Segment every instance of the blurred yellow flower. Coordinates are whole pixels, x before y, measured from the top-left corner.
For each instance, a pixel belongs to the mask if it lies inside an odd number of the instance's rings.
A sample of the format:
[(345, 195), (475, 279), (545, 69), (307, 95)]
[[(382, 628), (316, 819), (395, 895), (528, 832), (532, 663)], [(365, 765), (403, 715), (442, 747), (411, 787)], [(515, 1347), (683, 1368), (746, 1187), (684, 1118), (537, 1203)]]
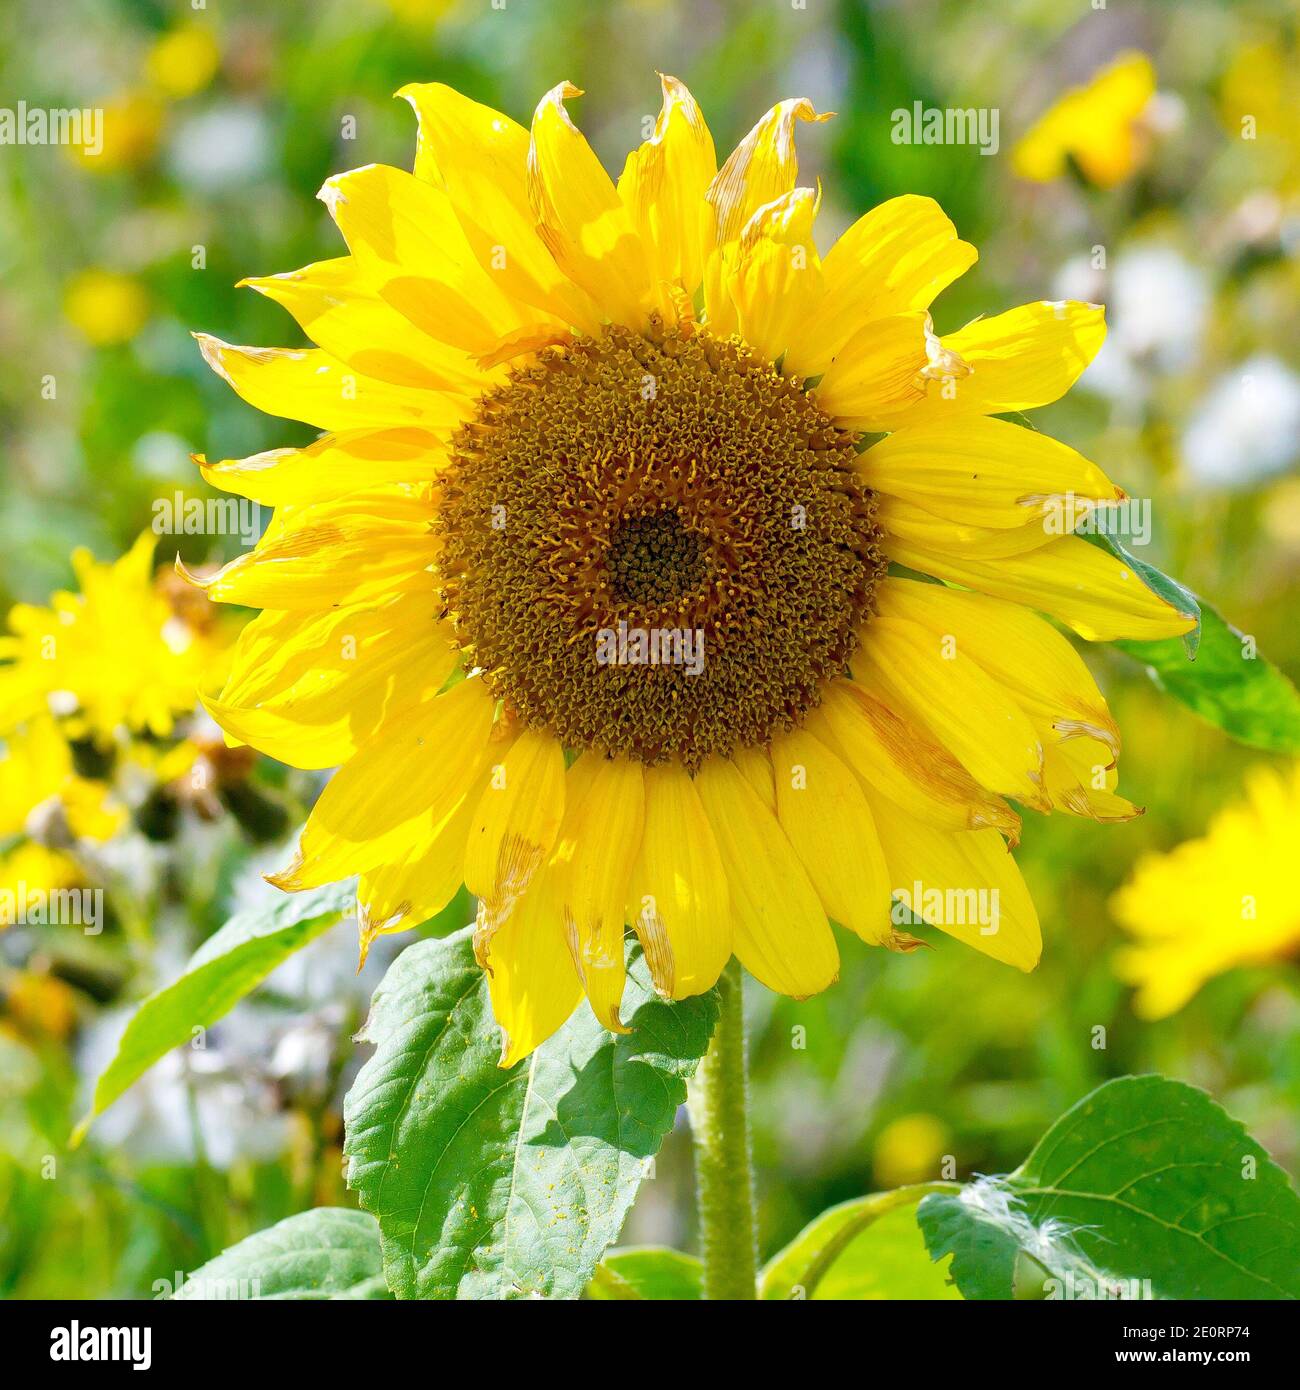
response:
[(1220, 94), (1221, 117), (1230, 134), (1241, 139), (1260, 164), (1259, 174), (1269, 185), (1289, 194), (1300, 190), (1300, 86), (1295, 75), (1300, 58), (1300, 48), (1289, 49), (1275, 41), (1268, 40), (1241, 45), (1234, 54), (1225, 73)]
[(108, 789), (102, 782), (80, 777), (75, 772), (71, 751), (53, 719), (44, 715), (5, 739), (0, 757), (0, 838), (26, 832), (32, 811), (57, 799), (61, 806), (67, 828), (73, 837), (102, 841), (111, 837), (122, 825), (126, 812), (111, 802)]
[(99, 268), (91, 268), (78, 273), (68, 284), (64, 298), (64, 315), (89, 343), (98, 347), (115, 345), (128, 341), (136, 335), (147, 319), (149, 310), (148, 296), (138, 281), (124, 274)]
[(1019, 176), (1037, 182), (1048, 182), (1066, 175), (1071, 158), (1089, 181), (1101, 188), (1111, 188), (1132, 175), (1148, 156), (1151, 135), (1144, 118), (1157, 89), (1154, 68), (1144, 52), (1125, 52), (1083, 86), (1071, 89), (1039, 119), (1013, 150), (1013, 168)]
[(76, 994), (64, 981), (43, 972), (15, 970), (6, 977), (3, 989), (5, 1013), (20, 1032), (64, 1039), (71, 1033), (76, 1022)]
[(457, 0), (383, 0), (383, 5), (400, 21), (409, 25), (431, 24), (447, 15), (457, 5)]
[[(106, 841), (120, 830), (128, 818), (125, 808), (114, 801), (107, 785), (76, 775), (71, 750), (52, 718), (45, 715), (6, 739), (0, 754), (0, 840), (21, 837), (0, 855), (0, 931), (14, 922), (13, 903), (27, 900), (32, 892), (43, 894), (84, 885), (85, 875), (69, 849), (78, 840)], [(25, 838), (36, 832), (50, 841)]]
[(873, 1169), (876, 1186), (881, 1189), (893, 1188), (917, 1182), (935, 1180), (940, 1176), (940, 1163), (948, 1148), (951, 1136), (947, 1126), (936, 1116), (926, 1113), (914, 1113), (902, 1116), (888, 1124), (877, 1138), (873, 1151)]
[(221, 680), (218, 634), (177, 615), (152, 571), (156, 536), (146, 531), (127, 554), (115, 562), (97, 563), (88, 551), (79, 548), (71, 559), (81, 592), (59, 591), (49, 607), (17, 604), (8, 615), (12, 634), (0, 639), (0, 691), (0, 730), (8, 730), (47, 711), (66, 717), (68, 734), (107, 743), (121, 727), (165, 737), (172, 733), (175, 716), (195, 708), (197, 687)]
[(1176, 1012), (1210, 979), (1233, 967), (1278, 959), (1300, 949), (1300, 871), (1295, 864), (1295, 849), (1300, 840), (1300, 763), (1282, 772), (1260, 765), (1246, 777), (1246, 798), (1215, 815), (1203, 838), (1185, 842), (1168, 853), (1141, 858), (1126, 884), (1111, 899), (1112, 914), (1137, 940), (1117, 953), (1116, 969), (1121, 978), (1139, 987), (1133, 1007), (1142, 1018), (1161, 1018)]
[(206, 88), (215, 75), (220, 64), (220, 51), (215, 37), (210, 29), (196, 24), (189, 24), (173, 29), (158, 39), (146, 57), (145, 72), (154, 86), (171, 99), (182, 99)]
[(106, 173), (137, 166), (146, 162), (156, 150), (163, 122), (163, 109), (156, 97), (146, 92), (127, 92), (104, 106), (102, 148), (93, 154), (83, 145), (66, 145), (69, 156), (93, 172)]

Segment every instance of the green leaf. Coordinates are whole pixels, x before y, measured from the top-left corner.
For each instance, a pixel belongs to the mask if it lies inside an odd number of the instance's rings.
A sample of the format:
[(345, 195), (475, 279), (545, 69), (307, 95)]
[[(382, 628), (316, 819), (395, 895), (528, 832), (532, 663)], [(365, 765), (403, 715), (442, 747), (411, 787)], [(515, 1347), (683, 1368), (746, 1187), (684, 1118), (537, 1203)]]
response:
[(931, 1262), (913, 1208), (905, 1207), (886, 1213), (853, 1239), (820, 1281), (813, 1296), (818, 1301), (903, 1300), (960, 1301), (961, 1297), (943, 1265)]
[(1017, 1171), (1003, 1179), (980, 1179), (953, 1195), (930, 1194), (921, 1203), (917, 1216), (933, 1259), (952, 1255), (951, 1275), (966, 1298), (1106, 1296), (1103, 1285), (1124, 1281), (1126, 1293), (1161, 1298), (1282, 1299), (1300, 1297), (1300, 1199), (1262, 1148), (1203, 1091), (1157, 1075), (1116, 1079), (1093, 1092), (1055, 1122)]
[(1201, 638), (1201, 606), (1196, 596), (1182, 584), (1136, 556), (1111, 536), (1090, 531), (1080, 534), (1082, 538), (1108, 552), (1133, 571), (1147, 587), (1181, 614), (1196, 619), (1196, 625), (1182, 636), (1169, 640), (1183, 647), (1189, 659), (1195, 658)]
[(955, 1184), (934, 1183), (913, 1185), (844, 1202), (821, 1213), (788, 1245), (768, 1262), (760, 1276), (759, 1297), (768, 1300), (784, 1300), (813, 1297), (822, 1279), (859, 1235), (892, 1210), (913, 1206), (929, 1192), (957, 1190)]
[(597, 1267), (586, 1292), (589, 1298), (600, 1301), (697, 1301), (702, 1298), (703, 1266), (697, 1258), (673, 1249), (661, 1247), (636, 1247), (609, 1252)]
[(237, 1243), (190, 1275), (174, 1297), (179, 1300), (370, 1300), (391, 1298), (383, 1278), (379, 1231), (375, 1220), (365, 1213), (341, 1208), (321, 1208), (294, 1215)]
[(265, 904), (237, 914), (199, 948), (177, 980), (143, 1000), (127, 1025), (111, 1063), (97, 1081), (91, 1111), (78, 1125), (70, 1142), (79, 1143), (94, 1120), (168, 1051), (191, 1040), (194, 1029), (210, 1026), (267, 977), (287, 957), (328, 930), (355, 905), (355, 883), (349, 882), (289, 895), (275, 891)]
[(1144, 665), (1157, 686), (1242, 743), (1271, 751), (1300, 754), (1300, 692), (1278, 668), (1254, 653), (1253, 643), (1207, 604), (1201, 604), (1201, 640), (1194, 661), (1187, 657), (1180, 638), (1154, 642), (1119, 641), (1113, 644)]
[(1253, 643), (1205, 601), (1156, 568), (1139, 559), (1112, 537), (1090, 533), (1083, 537), (1125, 563), (1151, 589), (1181, 613), (1196, 617), (1196, 626), (1185, 635), (1154, 642), (1119, 640), (1112, 644), (1144, 664), (1157, 686), (1239, 741), (1253, 747), (1285, 753), (1300, 753), (1300, 694), (1282, 671), (1254, 653)]
[(388, 1282), (398, 1298), (577, 1298), (588, 1284), (600, 1257), (617, 1236), (631, 1202), (685, 1095), (685, 1081), (707, 1048), (718, 1010), (713, 993), (671, 1005), (654, 998), (644, 963), (634, 949), (622, 1014), (633, 1031), (617, 1038), (600, 1027), (584, 1004), (558, 1033), (509, 1071), (498, 1069), (499, 1042), (483, 974), (474, 959), (469, 928), (449, 938), (414, 943), (400, 955), (377, 990), (362, 1038), (376, 1046), (344, 1103), (349, 1184), (380, 1223)]

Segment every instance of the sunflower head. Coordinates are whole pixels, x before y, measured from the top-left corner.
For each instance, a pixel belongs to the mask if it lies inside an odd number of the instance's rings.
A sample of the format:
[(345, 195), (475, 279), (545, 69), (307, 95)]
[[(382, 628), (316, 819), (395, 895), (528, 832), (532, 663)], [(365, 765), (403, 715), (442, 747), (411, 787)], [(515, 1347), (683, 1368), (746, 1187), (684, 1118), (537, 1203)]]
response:
[[(619, 1030), (626, 926), (638, 933), (658, 991), (676, 999), (710, 988), (733, 952), (764, 984), (798, 997), (823, 989), (839, 970), (832, 920), (870, 942), (908, 951), (920, 920), (1024, 969), (1039, 956), (1038, 919), (1009, 854), (1023, 805), (1110, 820), (1136, 813), (1114, 789), (1119, 732), (1075, 649), (1035, 608), (1089, 639), (1169, 636), (1191, 625), (1109, 555), (1070, 533), (1076, 518), (1125, 495), (1075, 450), (1000, 418), (1057, 400), (1094, 356), (1105, 331), (1098, 306), (1036, 302), (938, 336), (929, 306), (976, 258), (932, 199), (903, 196), (866, 213), (822, 258), (813, 234), (819, 196), (798, 184), (796, 128), (825, 119), (806, 98), (776, 104), (719, 167), (703, 115), (682, 83), (666, 76), (656, 129), (611, 180), (567, 114), (567, 82), (542, 97), (529, 130), (439, 84), (403, 89), (421, 123), (414, 173), (373, 165), (331, 178), (322, 192), (349, 254), (247, 283), (294, 314), (314, 348), (250, 349), (199, 337), (207, 361), (252, 405), (320, 427), (312, 445), (201, 465), (211, 483), (278, 509), (260, 545), (203, 584), (211, 597), (266, 609), (244, 631), (226, 690), (209, 706), (229, 735), (300, 767), (339, 767), (309, 818), (294, 862), (272, 880), (293, 891), (359, 873), (363, 941), (432, 916), (465, 884), (479, 899), (476, 941), (511, 1064), (560, 1026), (584, 993), (604, 1024)], [(996, 911), (972, 916), (962, 904), (992, 893)]]

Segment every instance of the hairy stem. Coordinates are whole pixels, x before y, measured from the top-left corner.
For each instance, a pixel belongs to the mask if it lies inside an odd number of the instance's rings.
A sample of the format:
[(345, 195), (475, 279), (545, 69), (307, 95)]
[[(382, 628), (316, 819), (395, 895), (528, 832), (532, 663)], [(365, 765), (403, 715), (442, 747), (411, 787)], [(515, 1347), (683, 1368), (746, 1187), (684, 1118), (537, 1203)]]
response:
[(742, 973), (739, 962), (733, 957), (719, 979), (720, 1015), (711, 1045), (696, 1074), (689, 1101), (694, 1143), (698, 1210), (704, 1263), (704, 1297), (710, 1300), (752, 1300), (756, 1298), (757, 1250), (753, 1175), (750, 1148), (746, 1039), (744, 1026)]

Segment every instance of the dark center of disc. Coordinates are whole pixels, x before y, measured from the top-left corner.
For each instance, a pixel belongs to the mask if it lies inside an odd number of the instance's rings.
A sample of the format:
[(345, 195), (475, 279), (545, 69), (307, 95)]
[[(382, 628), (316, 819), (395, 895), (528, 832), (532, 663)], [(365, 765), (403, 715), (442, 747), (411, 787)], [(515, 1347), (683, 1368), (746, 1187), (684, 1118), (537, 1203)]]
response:
[(525, 727), (549, 731), (568, 749), (596, 749), (650, 763), (673, 758), (693, 770), (708, 757), (765, 744), (777, 733), (796, 727), (848, 665), (885, 561), (873, 492), (862, 483), (852, 434), (838, 427), (800, 387), (735, 339), (721, 340), (690, 324), (670, 329), (656, 323), (641, 333), (618, 327), (536, 354), (481, 400), (476, 416), (454, 435), (449, 462), (439, 476), (434, 528), (438, 549), (437, 583), (465, 657)]
[(637, 604), (658, 605), (682, 598), (699, 587), (706, 573), (706, 543), (701, 535), (685, 528), (676, 509), (668, 508), (650, 515), (628, 518), (618, 524), (610, 540), (609, 559), (611, 586), (616, 597)]

